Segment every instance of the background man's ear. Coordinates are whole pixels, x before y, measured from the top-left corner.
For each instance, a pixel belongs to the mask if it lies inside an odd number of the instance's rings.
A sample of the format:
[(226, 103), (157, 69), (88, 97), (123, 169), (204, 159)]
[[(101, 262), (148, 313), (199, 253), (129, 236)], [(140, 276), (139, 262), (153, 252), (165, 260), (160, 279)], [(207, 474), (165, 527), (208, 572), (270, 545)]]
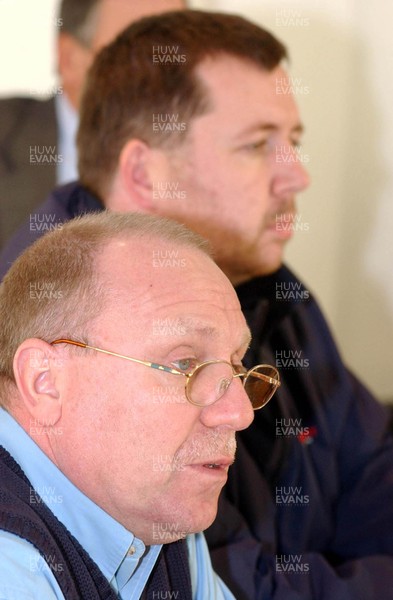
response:
[[(112, 196), (108, 202), (108, 207), (114, 210), (129, 210), (134, 207), (144, 212), (157, 213), (156, 201), (153, 194), (154, 186), (157, 182), (166, 181), (168, 170), (168, 158), (164, 151), (151, 147), (144, 142), (138, 139), (131, 139), (125, 145), (121, 151), (118, 168), (117, 179)], [(118, 191), (120, 186), (120, 193), (116, 193), (116, 187)]]
[(123, 185), (126, 189), (130, 197), (136, 201), (138, 205), (148, 207), (152, 197), (152, 187), (151, 176), (149, 166), (149, 156), (151, 151), (148, 145), (140, 140), (136, 139), (132, 139), (126, 143), (121, 152), (119, 163), (119, 169)]
[(55, 360), (56, 350), (41, 339), (31, 338), (24, 341), (19, 347), (14, 358), (14, 375), (20, 397), (20, 401), (26, 411), (37, 421), (46, 425), (54, 425), (61, 416), (61, 396), (57, 387), (59, 359)]

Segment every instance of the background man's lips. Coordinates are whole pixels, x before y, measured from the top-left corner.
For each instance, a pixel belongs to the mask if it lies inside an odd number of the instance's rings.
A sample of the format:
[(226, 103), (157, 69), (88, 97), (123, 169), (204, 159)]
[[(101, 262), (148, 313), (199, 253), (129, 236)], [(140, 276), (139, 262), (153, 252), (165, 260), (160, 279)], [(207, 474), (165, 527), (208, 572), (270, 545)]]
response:
[(276, 220), (270, 223), (268, 227), (269, 230), (275, 233), (277, 237), (283, 240), (289, 239), (293, 236), (294, 232), (294, 226), (296, 213), (281, 213), (278, 215), (276, 215)]

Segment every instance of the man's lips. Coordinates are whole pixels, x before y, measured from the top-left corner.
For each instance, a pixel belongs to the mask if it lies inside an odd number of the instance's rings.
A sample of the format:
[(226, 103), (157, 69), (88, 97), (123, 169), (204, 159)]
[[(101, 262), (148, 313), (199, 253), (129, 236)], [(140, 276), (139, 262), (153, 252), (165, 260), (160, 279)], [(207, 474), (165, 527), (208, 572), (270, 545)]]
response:
[(275, 215), (274, 219), (270, 220), (267, 226), (267, 229), (273, 232), (278, 237), (284, 240), (286, 240), (292, 237), (294, 233), (296, 213), (292, 212), (288, 212), (286, 213), (280, 213)]
[(205, 460), (199, 460), (198, 463), (192, 463), (186, 466), (195, 467), (206, 468), (212, 470), (216, 470), (223, 469), (227, 470), (234, 462), (234, 457), (220, 457), (212, 459), (209, 458)]

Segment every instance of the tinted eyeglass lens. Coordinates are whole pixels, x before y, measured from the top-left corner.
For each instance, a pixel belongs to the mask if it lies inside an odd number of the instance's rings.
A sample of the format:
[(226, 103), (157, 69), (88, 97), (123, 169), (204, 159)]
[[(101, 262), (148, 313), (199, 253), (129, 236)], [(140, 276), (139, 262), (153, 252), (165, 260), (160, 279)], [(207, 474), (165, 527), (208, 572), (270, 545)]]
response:
[(245, 381), (245, 389), (250, 399), (254, 409), (259, 409), (266, 405), (271, 398), (278, 387), (279, 377), (277, 370), (273, 367), (266, 365), (256, 367), (250, 371)]

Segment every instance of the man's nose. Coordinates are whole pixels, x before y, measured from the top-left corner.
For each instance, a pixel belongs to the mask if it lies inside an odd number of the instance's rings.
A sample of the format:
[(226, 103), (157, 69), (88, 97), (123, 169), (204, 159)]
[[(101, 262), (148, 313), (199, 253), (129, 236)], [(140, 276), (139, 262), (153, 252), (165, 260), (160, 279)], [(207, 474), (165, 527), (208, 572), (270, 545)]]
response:
[(274, 195), (279, 196), (291, 196), (304, 190), (310, 185), (310, 178), (306, 167), (308, 156), (291, 145), (283, 146), (277, 148), (274, 160), (275, 160), (272, 188)]
[(236, 431), (239, 431), (248, 427), (252, 422), (254, 418), (254, 411), (250, 400), (245, 390), (240, 378), (234, 378), (220, 399), (213, 404), (205, 407), (201, 413), (201, 420), (205, 426), (210, 427), (225, 426)]

